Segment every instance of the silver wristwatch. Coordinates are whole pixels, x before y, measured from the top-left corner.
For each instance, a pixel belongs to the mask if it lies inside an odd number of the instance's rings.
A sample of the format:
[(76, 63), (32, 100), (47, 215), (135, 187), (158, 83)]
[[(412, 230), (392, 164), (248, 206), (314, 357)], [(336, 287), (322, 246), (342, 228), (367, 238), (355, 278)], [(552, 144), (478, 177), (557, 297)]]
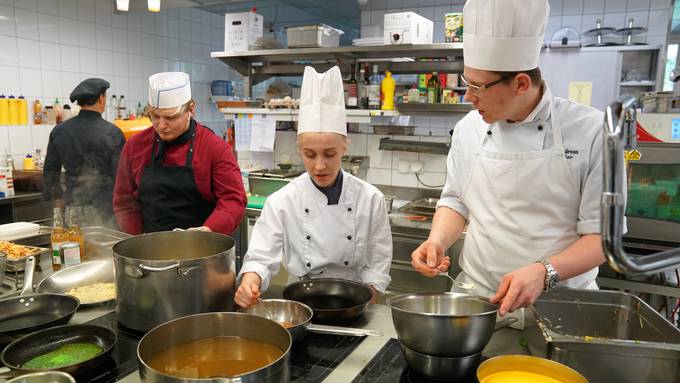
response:
[(542, 264), (546, 270), (546, 274), (544, 284), (544, 291), (549, 291), (554, 289), (559, 286), (559, 275), (553, 266), (545, 259), (542, 259), (537, 262)]

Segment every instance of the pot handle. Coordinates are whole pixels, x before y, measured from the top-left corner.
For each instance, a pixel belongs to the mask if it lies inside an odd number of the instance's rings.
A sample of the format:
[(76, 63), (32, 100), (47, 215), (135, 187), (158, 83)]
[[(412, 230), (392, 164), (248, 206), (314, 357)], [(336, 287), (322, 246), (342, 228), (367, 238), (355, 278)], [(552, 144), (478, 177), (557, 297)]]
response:
[(381, 337), (385, 334), (379, 330), (368, 329), (352, 328), (333, 326), (310, 324), (307, 328), (307, 330), (312, 332), (326, 334), (344, 335), (351, 336), (368, 336)]
[(180, 263), (176, 263), (171, 265), (162, 267), (158, 267), (148, 266), (143, 264), (139, 264), (139, 268), (144, 271), (151, 272), (158, 272), (167, 271), (175, 269), (177, 269), (180, 267)]
[(13, 377), (17, 375), (9, 368), (7, 367), (0, 367), (0, 379), (8, 379)]
[(23, 287), (19, 295), (19, 296), (23, 296), (28, 294), (32, 294), (34, 292), (33, 285), (34, 276), (35, 268), (36, 261), (34, 256), (30, 256), (26, 259), (24, 280), (23, 283)]

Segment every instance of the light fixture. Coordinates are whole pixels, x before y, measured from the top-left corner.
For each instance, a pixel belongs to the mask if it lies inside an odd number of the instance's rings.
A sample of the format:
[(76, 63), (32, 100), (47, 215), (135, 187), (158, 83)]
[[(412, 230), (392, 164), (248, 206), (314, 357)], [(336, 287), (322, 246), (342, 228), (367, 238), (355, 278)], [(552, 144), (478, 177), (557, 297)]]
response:
[(148, 0), (148, 10), (151, 12), (159, 12), (160, 10), (160, 6), (161, 0)]
[(116, 0), (116, 10), (118, 11), (122, 11), (127, 12), (129, 9), (129, 0)]

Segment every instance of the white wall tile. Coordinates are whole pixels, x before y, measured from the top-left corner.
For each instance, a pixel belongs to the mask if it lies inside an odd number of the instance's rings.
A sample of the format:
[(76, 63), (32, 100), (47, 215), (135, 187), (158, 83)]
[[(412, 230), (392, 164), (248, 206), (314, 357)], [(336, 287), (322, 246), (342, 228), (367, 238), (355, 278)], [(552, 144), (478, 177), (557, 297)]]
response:
[(16, 8), (15, 11), (16, 35), (21, 38), (39, 40), (38, 20), (37, 13), (34, 11)]
[(202, 28), (200, 24), (198, 23), (193, 23), (192, 21), (191, 26), (191, 40), (195, 43), (201, 43), (202, 41)]
[(393, 153), (392, 168), (394, 170), (398, 170), (402, 161), (408, 161), (406, 162), (417, 161), (418, 159), (418, 153), (402, 152), (398, 151), (394, 151)]
[(33, 149), (41, 149), (42, 153), (46, 153), (47, 147), (49, 140), (49, 136), (51, 132), (54, 127), (53, 125), (31, 125), (30, 128), (32, 145)]
[(101, 50), (97, 50), (96, 53), (97, 68), (97, 72), (102, 75), (113, 75), (113, 56), (112, 52), (108, 51)]
[(650, 3), (650, 9), (654, 10), (657, 9), (664, 9), (667, 11), (671, 11), (671, 7), (672, 1), (670, 0), (651, 0)]
[(0, 35), (12, 36), (16, 36), (15, 19), (15, 11), (13, 7), (5, 6), (0, 4)]
[(128, 30), (127, 34), (127, 38), (128, 52), (131, 54), (141, 55), (142, 51), (142, 36), (140, 32)]
[[(69, 95), (81, 81), (79, 73), (62, 72), (62, 85), (63, 93)], [(65, 102), (70, 100), (66, 99)]]
[(41, 64), (40, 59), (40, 45), (38, 41), (34, 40), (22, 39), (17, 39), (18, 56), (19, 66), (23, 67), (39, 69)]
[(141, 19), (142, 17), (140, 13), (138, 12), (132, 12), (128, 13), (128, 21), (127, 19), (128, 26), (128, 30), (141, 31), (142, 29)]
[(550, 16), (562, 15), (563, 0), (549, 0), (550, 12)]
[(420, 180), (417, 187), (421, 189), (441, 189), (446, 181), (446, 174), (442, 173), (424, 172), (418, 175), (418, 177)]
[(95, 2), (92, 0), (78, 0), (78, 19), (91, 22), (95, 22), (96, 20)]
[(0, 79), (2, 79), (2, 84), (0, 87), (0, 94), (4, 94), (6, 96), (13, 95), (18, 96), (24, 93), (22, 93), (19, 75), (19, 67), (0, 66)]
[[(562, 16), (562, 27), (572, 27), (579, 31), (582, 29), (582, 17), (581, 13), (576, 15), (566, 15)], [(546, 38), (550, 39), (552, 35), (550, 36), (546, 36)]]
[[(37, 9), (37, 0), (14, 0), (14, 6), (18, 8), (26, 9), (36, 11)], [(9, 5), (9, 2), (4, 3), (8, 5)]]
[(584, 2), (584, 14), (593, 13), (603, 13), (605, 8), (605, 0), (588, 0)]
[(96, 48), (96, 28), (94, 23), (80, 20), (78, 22), (79, 44), (80, 47), (91, 48)]
[[(33, 149), (31, 135), (31, 130), (29, 126), (8, 126), (7, 128), (9, 141), (10, 145), (10, 154), (17, 155), (24, 155), (33, 152)], [(15, 160), (15, 164), (16, 166), (19, 162)]]
[(392, 152), (384, 150), (379, 150), (380, 139), (388, 137), (389, 136), (377, 135), (367, 135), (367, 154), (371, 159), (371, 168), (392, 169)]
[(168, 17), (167, 30), (167, 36), (170, 38), (174, 39), (178, 39), (180, 36), (180, 19), (172, 17)]
[(38, 0), (37, 8), (38, 12), (43, 13), (49, 14), (57, 16), (59, 15), (59, 2), (55, 0)]
[(120, 95), (124, 95), (128, 103), (131, 98), (128, 85), (128, 77), (124, 76), (114, 76), (111, 80), (111, 88), (110, 93)]
[(646, 43), (650, 45), (665, 45), (667, 42), (667, 36), (665, 35), (647, 35), (646, 38)]
[(648, 22), (649, 28), (647, 33), (650, 35), (657, 35), (666, 34), (668, 30), (671, 13), (665, 10), (654, 10), (649, 12), (649, 20)]
[(40, 41), (59, 43), (60, 41), (59, 21), (59, 17), (55, 15), (51, 15), (47, 14), (39, 13), (38, 18)]
[(625, 13), (605, 13), (603, 22), (603, 26), (617, 28), (615, 29), (623, 28), (626, 24)]
[(97, 49), (105, 50), (109, 50), (109, 51), (113, 49), (113, 42), (112, 29), (110, 26), (100, 25), (96, 25), (96, 45)]
[(61, 55), (61, 70), (65, 72), (80, 72), (80, 48), (74, 46), (64, 45), (60, 45)]
[(43, 70), (41, 72), (42, 76), (43, 88), (43, 95), (51, 99), (57, 97), (62, 97), (64, 93), (61, 81), (61, 73), (57, 71)]
[(380, 185), (392, 185), (392, 171), (388, 169), (381, 169), (370, 167), (367, 174), (367, 181), (370, 183)]
[(59, 0), (59, 16), (73, 18), (78, 18), (78, 0)]
[(159, 14), (156, 21), (155, 28), (155, 34), (161, 36), (167, 36), (168, 32), (168, 20), (167, 16), (160, 14)]
[(124, 12), (119, 12), (121, 13), (113, 13), (112, 17), (112, 21), (111, 23), (113, 27), (127, 29), (128, 27), (128, 14)]
[(141, 57), (135, 54), (130, 54), (128, 57), (129, 64), (128, 69), (130, 77), (141, 78), (143, 77), (143, 61)]
[(129, 63), (128, 62), (128, 54), (124, 53), (117, 53), (117, 52), (113, 54), (113, 74), (117, 76), (128, 76), (129, 73), (128, 68)]
[(627, 23), (630, 18), (633, 18), (634, 22), (634, 26), (647, 27), (648, 23), (649, 11), (638, 11), (636, 12), (627, 12), (625, 18), (625, 19)]
[(409, 187), (416, 188), (418, 184), (414, 173), (402, 174), (395, 170), (392, 170), (391, 177), (391, 184), (395, 186)]
[(128, 37), (126, 29), (116, 28), (112, 28), (113, 50), (115, 52), (128, 53)]
[(63, 17), (59, 17), (59, 32), (60, 44), (68, 45), (79, 46), (79, 32), (78, 21), (74, 19)]
[(111, 24), (111, 20), (113, 12), (115, 5), (114, 6), (115, 1), (99, 0), (95, 0), (95, 20), (97, 24), (105, 25), (110, 26)]
[[(0, 50), (0, 64), (7, 66), (18, 66), (18, 55), (17, 40), (15, 37), (5, 36), (0, 36), (0, 47), (3, 47)], [(6, 77), (0, 77), (4, 83)]]
[(61, 70), (61, 54), (60, 45), (54, 43), (46, 42), (40, 42), (40, 48), (41, 68), (51, 70), (57, 71)]
[(6, 153), (10, 153), (10, 146), (8, 132), (8, 127), (6, 126), (0, 126), (0, 152), (3, 156)]
[(562, 15), (580, 15), (583, 13), (584, 5), (584, 0), (565, 0), (563, 4)]
[(42, 84), (41, 71), (38, 69), (33, 69), (22, 67), (19, 71), (19, 76), (21, 87), (21, 93), (26, 97), (42, 97), (43, 93)]
[(625, 12), (627, 5), (627, 0), (605, 0), (605, 13)]
[(87, 48), (80, 48), (80, 52), (79, 56), (80, 60), (80, 71), (88, 73), (96, 73), (97, 67), (97, 53), (95, 49)]
[(141, 28), (142, 33), (151, 35), (155, 33), (155, 26), (157, 15), (154, 14), (149, 12), (146, 12), (142, 14), (142, 30)]
[(348, 136), (349, 142), (349, 149), (348, 153), (352, 155), (366, 155), (367, 151), (367, 135), (363, 134), (351, 134), (351, 132)]
[[(596, 28), (596, 22), (599, 18), (602, 21), (604, 18), (604, 13), (595, 13), (593, 14), (584, 14), (582, 18), (582, 26), (580, 32), (582, 33), (589, 30)], [(590, 37), (584, 36), (583, 39), (586, 40), (590, 39)], [(602, 24), (603, 28), (606, 25)]]
[(644, 11), (648, 11), (650, 8), (650, 0), (629, 0), (627, 4), (627, 12)]
[(418, 9), (418, 14), (428, 19), (433, 21), (435, 20), (434, 7), (430, 6), (419, 6)]

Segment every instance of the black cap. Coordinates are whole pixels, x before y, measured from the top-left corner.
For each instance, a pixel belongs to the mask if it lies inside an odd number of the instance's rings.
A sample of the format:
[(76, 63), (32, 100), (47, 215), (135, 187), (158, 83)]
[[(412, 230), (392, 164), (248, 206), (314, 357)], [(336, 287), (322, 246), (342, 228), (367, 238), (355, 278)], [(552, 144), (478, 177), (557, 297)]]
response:
[(83, 81), (71, 92), (70, 97), (71, 102), (85, 98), (92, 98), (97, 97), (106, 91), (110, 87), (110, 83), (104, 79), (96, 78), (90, 78)]

